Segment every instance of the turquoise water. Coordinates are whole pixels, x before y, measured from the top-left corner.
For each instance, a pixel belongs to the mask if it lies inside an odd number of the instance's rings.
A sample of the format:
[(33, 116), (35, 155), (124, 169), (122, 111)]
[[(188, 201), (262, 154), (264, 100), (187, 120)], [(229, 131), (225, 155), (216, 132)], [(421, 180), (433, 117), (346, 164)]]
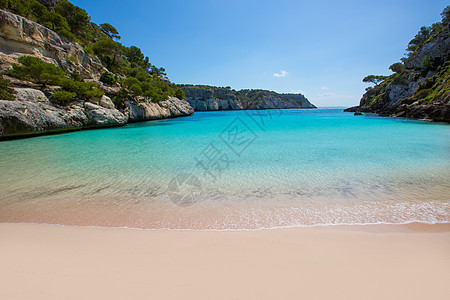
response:
[(358, 116), (335, 109), (307, 110), (197, 112), (191, 117), (132, 124), (119, 128), (86, 131), (5, 142), (0, 142), (0, 222), (37, 222), (73, 225), (122, 226), (141, 228), (208, 229), (248, 229), (274, 227), (334, 224), (401, 223), (417, 221), (431, 223), (450, 222), (450, 125), (379, 117), (372, 115)]

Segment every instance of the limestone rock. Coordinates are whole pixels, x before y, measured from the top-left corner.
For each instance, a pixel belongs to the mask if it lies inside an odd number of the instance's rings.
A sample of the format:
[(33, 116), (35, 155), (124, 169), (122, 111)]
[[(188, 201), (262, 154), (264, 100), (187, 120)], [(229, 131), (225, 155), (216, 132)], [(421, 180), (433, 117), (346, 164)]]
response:
[(126, 107), (124, 111), (125, 115), (127, 115), (129, 119), (129, 122), (134, 122), (152, 120), (168, 118), (191, 115), (194, 111), (187, 101), (183, 100), (173, 97), (172, 97), (167, 100), (156, 103), (152, 102), (148, 99), (145, 99), (138, 102), (134, 101), (126, 101), (125, 103)]
[[(80, 45), (71, 41), (51, 30), (37, 23), (25, 18), (0, 9), (0, 63), (4, 64), (2, 68), (9, 67), (15, 63), (20, 56), (29, 55), (37, 57), (48, 63), (52, 63), (61, 67), (69, 73), (77, 70), (84, 79), (93, 79), (98, 80), (103, 72), (106, 70), (101, 64), (100, 60), (95, 56), (91, 56), (85, 53)], [(67, 59), (71, 56), (74, 61)]]
[(62, 119), (63, 112), (49, 105), (30, 102), (10, 101), (0, 100), (0, 122), (2, 125), (3, 130), (0, 132), (0, 136), (4, 135), (27, 134), (25, 133), (36, 132), (61, 128), (67, 128), (67, 123)]
[(16, 92), (16, 100), (19, 101), (24, 101), (37, 102), (48, 103), (49, 101), (45, 94), (42, 91), (30, 88), (13, 88)]
[[(99, 88), (107, 94), (110, 95), (117, 95), (121, 89), (120, 86), (107, 86), (103, 84), (100, 84), (99, 87)], [(101, 82), (97, 82), (99, 83)]]
[(228, 101), (230, 109), (233, 110), (242, 110), (246, 108), (242, 102), (237, 100), (230, 100)]
[(118, 126), (126, 124), (128, 117), (116, 109), (109, 109), (87, 102), (83, 106), (76, 104), (66, 108), (59, 108), (45, 102), (27, 101), (12, 101), (0, 100), (0, 138), (6, 136), (20, 135), (24, 136), (32, 134), (54, 130), (58, 131), (72, 129), (93, 127)]
[(102, 107), (85, 101), (85, 108), (86, 114), (89, 120), (89, 125), (94, 126), (105, 126), (122, 125), (126, 124), (128, 118), (124, 114), (119, 111), (115, 109), (111, 109)]
[(105, 108), (112, 109), (116, 108), (115, 107), (114, 104), (110, 98), (108, 96), (104, 95), (99, 99), (99, 105)]
[(450, 31), (447, 27), (447, 29), (429, 42), (425, 44), (417, 51), (411, 57), (407, 58), (404, 62), (406, 69), (420, 69), (423, 59), (428, 55), (436, 63), (442, 63), (450, 59)]

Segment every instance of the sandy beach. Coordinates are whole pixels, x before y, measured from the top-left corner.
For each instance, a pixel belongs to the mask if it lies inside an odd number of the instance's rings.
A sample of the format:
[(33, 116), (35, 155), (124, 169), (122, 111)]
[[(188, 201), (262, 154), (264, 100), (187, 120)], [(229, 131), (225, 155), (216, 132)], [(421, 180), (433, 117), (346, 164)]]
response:
[(0, 299), (7, 299), (450, 299), (450, 224), (426, 225), (420, 224), (398, 225), (338, 226), (231, 232), (170, 231), (149, 231), (113, 228), (69, 227), (33, 224), (4, 224), (0, 225)]

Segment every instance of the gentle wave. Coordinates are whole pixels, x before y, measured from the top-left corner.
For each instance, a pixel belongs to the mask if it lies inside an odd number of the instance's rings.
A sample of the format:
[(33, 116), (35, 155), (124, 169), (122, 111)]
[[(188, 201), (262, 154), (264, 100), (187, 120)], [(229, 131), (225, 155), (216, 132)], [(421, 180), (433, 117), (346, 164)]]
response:
[(50, 223), (22, 222), (0, 222), (0, 224), (32, 224), (37, 225), (56, 226), (63, 227), (86, 228), (116, 229), (122, 229), (144, 231), (172, 231), (205, 232), (248, 232), (264, 230), (274, 230), (281, 229), (302, 228), (326, 227), (339, 226), (361, 226), (384, 225), (397, 225), (420, 224), (430, 225), (445, 224), (450, 224), (450, 221), (437, 222), (433, 222), (415, 221), (413, 220), (408, 222), (396, 223), (379, 222), (375, 223), (351, 223), (329, 224), (300, 225), (283, 226), (273, 227), (269, 227), (250, 229), (243, 228), (237, 229), (188, 229), (166, 228), (143, 228), (123, 226), (106, 226), (84, 225), (69, 225)]

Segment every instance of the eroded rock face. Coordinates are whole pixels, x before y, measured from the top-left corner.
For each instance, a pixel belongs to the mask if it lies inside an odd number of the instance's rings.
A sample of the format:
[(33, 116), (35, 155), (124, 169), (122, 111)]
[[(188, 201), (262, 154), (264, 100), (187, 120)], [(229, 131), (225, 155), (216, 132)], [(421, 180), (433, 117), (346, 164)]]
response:
[(128, 116), (130, 122), (135, 122), (168, 118), (184, 116), (190, 115), (194, 113), (194, 109), (190, 106), (188, 102), (174, 97), (172, 97), (167, 100), (158, 103), (154, 103), (147, 99), (142, 99), (138, 102), (134, 101), (126, 101), (125, 103), (126, 107), (123, 113)]
[(357, 106), (346, 109), (345, 111), (348, 112), (376, 113), (383, 116), (389, 116), (410, 118), (441, 122), (450, 122), (450, 92), (448, 92), (439, 99), (429, 104), (423, 104), (416, 102), (412, 103), (408, 103), (408, 101), (399, 101), (389, 105), (377, 107), (378, 106)]
[[(416, 119), (421, 119), (433, 121), (444, 122), (450, 122), (450, 102), (448, 101), (445, 103), (421, 104), (417, 103), (407, 104), (398, 104), (387, 108), (384, 112), (385, 115), (391, 115), (397, 117), (404, 117)], [(450, 91), (447, 95), (447, 98), (450, 98)]]
[(66, 38), (47, 28), (37, 23), (25, 18), (6, 11), (0, 10), (0, 61), (5, 69), (10, 67), (12, 63), (17, 63), (17, 59), (21, 56), (25, 55), (29, 55), (37, 57), (48, 63), (53, 63), (63, 68), (66, 72), (71, 73), (76, 70), (85, 79), (93, 79), (98, 80), (105, 70), (96, 56), (90, 56), (84, 52), (80, 45), (72, 42)]
[(27, 101), (34, 102), (49, 103), (49, 101), (47, 97), (42, 91), (30, 88), (15, 88), (16, 96), (16, 100), (19, 101)]
[(110, 109), (114, 109), (115, 107), (115, 106), (112, 101), (108, 96), (104, 95), (99, 99), (99, 105), (102, 107)]
[(419, 86), (417, 82), (410, 82), (407, 84), (393, 84), (389, 85), (385, 88), (388, 93), (389, 101), (390, 105), (394, 104), (396, 102), (400, 99), (411, 97), (414, 93), (415, 89)]
[(185, 116), (193, 114), (194, 110), (186, 101), (173, 97), (158, 103), (154, 103), (147, 99), (142, 99), (138, 102), (134, 101), (127, 101), (126, 106), (123, 112), (117, 110), (109, 97), (104, 96), (100, 99), (98, 104), (84, 101), (73, 102), (69, 107), (61, 107), (51, 104), (42, 92), (39, 90), (28, 88), (16, 88), (18, 100), (14, 101), (0, 100), (0, 138), (7, 138), (11, 136), (23, 136), (32, 135), (36, 133), (45, 133), (53, 130), (58, 131), (96, 127), (101, 127), (120, 126), (130, 122), (135, 122)]
[[(30, 89), (16, 89), (18, 97), (22, 97), (20, 101), (14, 101), (0, 100), (0, 137), (17, 136), (24, 136), (36, 133), (68, 129), (86, 128), (93, 127), (119, 126), (127, 123), (128, 117), (118, 110), (114, 108), (107, 108), (87, 102), (81, 102), (75, 103), (69, 107), (63, 108), (57, 107), (52, 105), (41, 91)], [(46, 99), (41, 99), (43, 94)]]
[(63, 119), (63, 112), (60, 110), (50, 105), (41, 103), (29, 102), (10, 101), (0, 100), (0, 123), (2, 128), (2, 132), (0, 132), (0, 136), (7, 135), (23, 134), (61, 128), (76, 127), (82, 124), (73, 124)]
[(405, 67), (408, 69), (420, 69), (423, 60), (426, 56), (430, 56), (431, 60), (435, 61), (435, 63), (442, 63), (450, 59), (450, 30), (448, 29), (442, 33), (432, 40), (424, 45), (413, 55), (404, 61)]
[[(60, 131), (94, 127), (120, 126), (126, 124), (129, 120), (133, 122), (167, 118), (190, 115), (194, 112), (191, 106), (186, 101), (173, 98), (157, 103), (144, 99), (140, 101), (128, 101), (124, 111), (119, 111), (109, 97), (105, 95), (93, 103), (85, 101), (78, 101), (67, 107), (62, 107), (52, 104), (46, 96), (62, 88), (57, 86), (47, 86), (42, 92), (37, 84), (13, 78), (8, 78), (11, 85), (15, 86), (16, 96), (16, 101), (0, 100), (0, 139), (15, 136), (24, 136), (53, 131)], [(18, 63), (18, 58), (24, 55), (35, 56), (48, 63), (52, 63), (64, 69), (66, 73), (79, 72), (82, 78), (99, 83), (99, 88), (113, 98), (120, 90), (120, 86), (105, 86), (99, 82), (100, 75), (106, 71), (97, 57), (86, 54), (81, 46), (45, 27), (30, 20), (8, 12), (0, 10), (0, 68), (9, 68), (14, 63)], [(46, 6), (53, 7), (57, 0), (45, 1)]]
[(126, 116), (118, 110), (113, 108), (112, 109), (103, 107), (87, 102), (85, 102), (84, 106), (86, 115), (89, 121), (89, 126), (112, 126), (123, 125), (127, 123), (128, 117)]

